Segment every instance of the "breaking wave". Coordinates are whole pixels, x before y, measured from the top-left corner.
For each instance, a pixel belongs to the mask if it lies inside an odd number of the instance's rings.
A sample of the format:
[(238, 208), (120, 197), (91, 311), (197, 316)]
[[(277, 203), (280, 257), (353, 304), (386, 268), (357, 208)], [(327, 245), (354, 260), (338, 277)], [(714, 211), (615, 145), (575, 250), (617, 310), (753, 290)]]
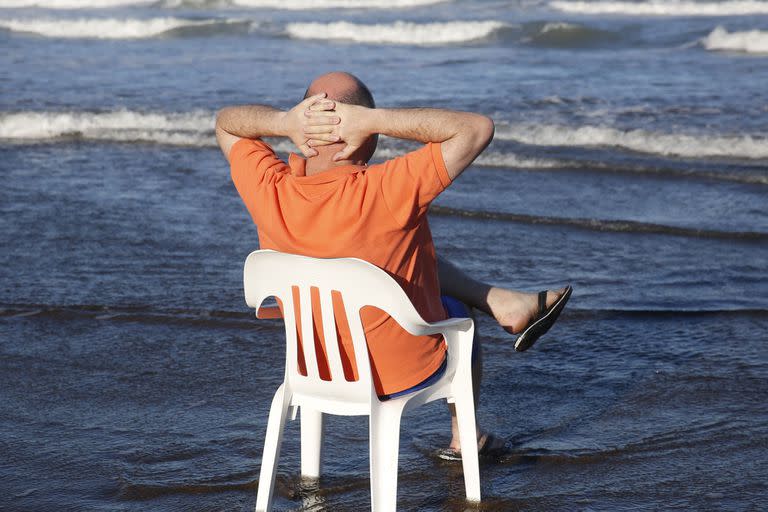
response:
[(209, 146), (216, 145), (213, 134), (214, 114), (207, 112), (175, 113), (144, 113), (126, 110), (96, 113), (78, 112), (27, 112), (0, 114), (0, 139), (8, 139), (18, 141), (32, 141), (56, 139), (79, 139), (136, 142), (151, 142), (163, 144), (187, 146)]
[(755, 0), (737, 0), (717, 2), (709, 1), (705, 2), (670, 0), (652, 0), (644, 2), (612, 1), (606, 1), (592, 2), (564, 0), (562, 1), (552, 1), (549, 5), (555, 9), (566, 12), (580, 14), (607, 14), (661, 16), (730, 16), (764, 14), (768, 14), (768, 2)]
[[(207, 111), (196, 111), (184, 113), (140, 112), (124, 109), (104, 112), (34, 112), (0, 113), (0, 140), (11, 141), (18, 143), (52, 142), (75, 140), (104, 141), (136, 143), (150, 143), (173, 146), (196, 147), (217, 147), (214, 131), (215, 113)], [(276, 152), (285, 153), (298, 151), (288, 139), (269, 139), (270, 143)]]
[(142, 39), (191, 32), (198, 35), (201, 29), (210, 32), (218, 32), (228, 31), (237, 26), (250, 27), (252, 22), (240, 20), (222, 20), (216, 19), (196, 20), (165, 17), (146, 19), (90, 18), (72, 19), (16, 19), (0, 20), (0, 27), (15, 32), (36, 34), (40, 36), (53, 38), (122, 39)]
[(145, 5), (157, 3), (157, 0), (3, 0), (0, 4), (1, 8), (14, 8), (37, 7), (51, 9), (79, 9), (102, 8), (108, 8), (138, 5)]
[[(565, 167), (572, 165), (571, 163), (552, 159), (534, 158), (518, 155), (514, 153), (498, 152), (493, 152), (485, 151), (474, 162), (478, 166), (523, 169), (549, 169)], [(397, 139), (381, 136), (379, 139), (379, 144), (373, 158), (379, 160), (394, 158), (419, 148), (417, 144), (403, 144)], [(279, 151), (279, 147), (274, 148)]]
[(301, 39), (339, 40), (378, 44), (429, 45), (454, 44), (484, 39), (501, 29), (508, 26), (504, 23), (491, 20), (487, 21), (465, 21), (426, 23), (417, 23), (402, 21), (386, 24), (358, 24), (347, 22), (319, 23), (290, 23), (285, 27), (289, 37)]
[(481, 154), (475, 161), (475, 164), (482, 166), (495, 167), (529, 169), (551, 169), (565, 166), (567, 163), (552, 159), (544, 159), (524, 157), (513, 153), (506, 153), (493, 152)]
[(748, 53), (761, 53), (768, 54), (768, 32), (765, 31), (755, 30), (740, 32), (728, 32), (724, 27), (720, 26), (712, 31), (702, 42), (703, 46), (708, 50), (721, 51), (734, 51)]
[(234, 5), (246, 7), (272, 8), (290, 10), (303, 10), (345, 8), (384, 9), (415, 7), (442, 3), (448, 0), (389, 0), (386, 2), (373, 2), (369, 0), (231, 0)]
[(534, 23), (526, 24), (524, 28), (528, 41), (534, 44), (544, 46), (567, 47), (576, 47), (590, 45), (601, 42), (619, 39), (619, 34), (610, 31), (592, 28), (584, 25), (574, 23), (562, 22), (536, 22)]
[(768, 158), (768, 141), (765, 137), (701, 135), (658, 133), (641, 130), (632, 130), (624, 131), (609, 127), (594, 126), (572, 127), (556, 125), (542, 125), (520, 124), (518, 125), (497, 125), (495, 138), (503, 140), (510, 140), (529, 145), (546, 146), (603, 146), (616, 147), (641, 153), (694, 158), (707, 157), (722, 157), (756, 159)]
[(48, 9), (94, 9), (135, 6), (157, 5), (163, 7), (219, 7), (229, 5), (250, 8), (270, 8), (286, 10), (316, 10), (340, 8), (355, 9), (385, 9), (417, 7), (447, 2), (451, 0), (390, 0), (386, 2), (372, 2), (368, 0), (3, 0), (0, 4), (0, 8), (25, 8), (34, 7)]

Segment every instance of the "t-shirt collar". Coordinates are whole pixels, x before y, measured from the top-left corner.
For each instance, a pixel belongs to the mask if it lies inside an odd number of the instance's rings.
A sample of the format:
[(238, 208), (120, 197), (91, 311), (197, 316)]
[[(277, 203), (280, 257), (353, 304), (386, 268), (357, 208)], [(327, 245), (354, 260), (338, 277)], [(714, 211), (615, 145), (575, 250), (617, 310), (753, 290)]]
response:
[(294, 153), (289, 154), (288, 162), (291, 172), (292, 176), (302, 177), (306, 176), (306, 160), (298, 155)]
[(306, 159), (295, 153), (290, 153), (288, 159), (288, 164), (291, 171), (291, 175), (298, 178), (302, 178), (301, 182), (324, 182), (330, 179), (334, 179), (341, 175), (357, 172), (364, 170), (367, 166), (351, 165), (345, 165), (336, 167), (311, 176), (306, 176)]

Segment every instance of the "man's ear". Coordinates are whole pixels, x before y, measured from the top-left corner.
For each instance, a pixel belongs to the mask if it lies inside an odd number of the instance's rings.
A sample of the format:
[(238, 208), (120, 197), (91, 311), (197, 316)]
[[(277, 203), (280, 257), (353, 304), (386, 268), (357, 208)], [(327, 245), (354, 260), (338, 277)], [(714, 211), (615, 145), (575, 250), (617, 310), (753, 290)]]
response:
[(377, 148), (378, 140), (378, 134), (374, 134), (373, 136), (369, 137), (367, 141), (352, 155), (352, 160), (361, 160), (367, 163), (371, 160)]

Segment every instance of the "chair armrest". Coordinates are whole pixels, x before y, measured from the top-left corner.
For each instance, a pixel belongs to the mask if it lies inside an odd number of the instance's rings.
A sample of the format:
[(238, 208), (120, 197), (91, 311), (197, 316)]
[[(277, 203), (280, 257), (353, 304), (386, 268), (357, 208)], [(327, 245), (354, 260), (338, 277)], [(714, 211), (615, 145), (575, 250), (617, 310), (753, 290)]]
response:
[(418, 326), (414, 331), (408, 331), (413, 335), (418, 336), (438, 334), (447, 331), (455, 329), (459, 331), (465, 331), (469, 329), (473, 326), (473, 321), (469, 318), (451, 318), (445, 320)]

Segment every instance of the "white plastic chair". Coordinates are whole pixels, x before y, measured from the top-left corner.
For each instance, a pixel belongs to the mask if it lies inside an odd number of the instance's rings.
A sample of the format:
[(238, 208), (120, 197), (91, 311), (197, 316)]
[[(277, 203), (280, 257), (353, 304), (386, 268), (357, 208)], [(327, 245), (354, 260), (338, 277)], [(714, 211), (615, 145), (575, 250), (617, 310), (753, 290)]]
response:
[[(294, 420), (297, 408), (301, 409), (301, 471), (303, 476), (316, 477), (320, 475), (323, 413), (339, 415), (369, 415), (371, 500), (373, 512), (396, 511), (400, 419), (403, 412), (442, 397), (455, 404), (460, 436), (466, 495), (469, 501), (480, 501), (480, 487), (471, 368), (471, 358), (474, 324), (470, 318), (452, 319), (429, 324), (422, 319), (403, 290), (386, 272), (367, 262), (354, 258), (318, 259), (263, 250), (251, 253), (245, 262), (244, 279), (246, 303), (257, 310), (266, 297), (275, 296), (282, 302), (286, 336), (286, 363), (284, 381), (275, 392), (269, 415), (259, 480), (256, 511), (269, 511), (272, 507), (274, 484), (285, 422), (289, 414)], [(374, 387), (365, 336), (359, 313), (364, 306), (372, 306), (387, 312), (405, 329), (413, 335), (443, 334), (449, 355), (446, 371), (435, 384), (401, 397), (380, 402)], [(337, 340), (331, 293), (334, 289), (341, 293), (352, 338), (358, 378), (352, 382), (345, 380), (337, 342), (325, 343), (331, 381), (320, 380), (315, 352), (310, 287), (318, 287), (324, 340)], [(298, 368), (296, 323), (292, 287), (298, 287), (302, 334), (304, 355), (307, 375), (300, 375)]]

